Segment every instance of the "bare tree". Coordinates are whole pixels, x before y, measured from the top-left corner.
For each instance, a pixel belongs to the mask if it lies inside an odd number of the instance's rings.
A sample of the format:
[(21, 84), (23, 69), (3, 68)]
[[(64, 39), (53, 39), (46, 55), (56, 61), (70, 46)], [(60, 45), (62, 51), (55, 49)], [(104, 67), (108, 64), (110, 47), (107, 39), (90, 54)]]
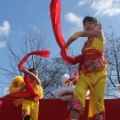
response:
[(108, 89), (116, 89), (116, 84), (120, 84), (120, 37), (116, 36), (114, 32), (112, 31), (111, 33), (107, 35), (106, 47), (105, 51), (105, 55), (108, 61), (108, 80), (109, 80), (107, 85), (107, 90), (109, 91)]
[[(42, 83), (42, 85), (44, 89), (44, 93), (46, 98), (51, 98), (55, 96), (54, 94), (56, 90), (61, 84), (60, 78), (66, 73), (66, 74), (70, 74), (71, 77), (73, 73), (73, 72), (77, 70), (77, 67), (75, 66), (68, 65), (67, 63), (63, 62), (63, 61), (60, 57), (50, 58), (44, 58), (33, 55), (33, 56), (30, 57), (25, 64), (24, 68), (29, 68), (34, 67), (38, 69), (39, 71), (39, 77)], [(12, 45), (12, 40), (8, 42), (7, 46), (9, 54), (9, 62), (10, 66), (11, 67), (7, 68), (0, 66), (1, 70), (1, 74), (7, 77), (8, 80), (9, 78), (9, 84), (13, 78), (17, 75), (22, 75), (22, 73), (20, 73), (17, 66), (21, 59), (28, 53), (33, 51), (47, 49), (48, 46), (46, 44), (46, 36), (41, 32), (33, 28), (29, 28), (22, 34), (23, 39), (22, 46), (18, 45), (17, 52), (14, 48), (13, 43)], [(1, 80), (0, 82), (2, 82)], [(7, 85), (9, 85), (8, 83)]]
[[(21, 40), (22, 44), (17, 46), (17, 51), (13, 48), (15, 47), (13, 43), (12, 45), (12, 40), (9, 40), (7, 44), (7, 48), (9, 53), (9, 63), (10, 67), (9, 68), (7, 67), (5, 68), (4, 66), (0, 66), (1, 72), (0, 74), (4, 75), (9, 81), (10, 84), (11, 82), (11, 80), (17, 75), (21, 75), (23, 74), (19, 72), (18, 68), (18, 64), (23, 57), (30, 52), (38, 50), (45, 50), (47, 48), (46, 41), (45, 43), (46, 36), (41, 32), (31, 27), (29, 28), (22, 34), (23, 40)], [(35, 55), (31, 55), (33, 56), (30, 56), (26, 63), (24, 67), (27, 68), (33, 68), (31, 67), (38, 68), (40, 70), (40, 74), (42, 74), (42, 68), (47, 68), (45, 67), (49, 64), (48, 60), (50, 59), (46, 58), (48, 59), (41, 57), (39, 57)], [(2, 82), (1, 79), (0, 82)], [(4, 85), (3, 83), (2, 85)], [(8, 83), (7, 85), (9, 85)]]
[[(12, 44), (12, 40), (9, 40), (8, 44), (7, 42), (8, 53), (9, 51), (9, 57), (8, 55), (9, 59), (10, 66), (11, 70), (4, 68), (1, 67), (4, 72), (5, 70), (5, 74), (6, 72), (8, 76), (13, 77), (17, 74), (20, 74), (18, 70), (18, 67), (17, 66), (20, 61), (24, 56), (30, 52), (37, 50), (39, 50), (46, 49), (45, 42), (45, 37), (43, 33), (32, 28), (28, 28), (22, 35), (23, 35), (23, 41), (21, 47), (20, 45), (16, 46), (18, 47), (17, 50), (17, 52), (14, 48), (14, 44)], [(34, 67), (38, 68), (40, 66), (39, 64), (43, 59), (43, 58), (32, 55), (30, 59), (26, 62), (25, 67), (30, 68), (34, 66)]]

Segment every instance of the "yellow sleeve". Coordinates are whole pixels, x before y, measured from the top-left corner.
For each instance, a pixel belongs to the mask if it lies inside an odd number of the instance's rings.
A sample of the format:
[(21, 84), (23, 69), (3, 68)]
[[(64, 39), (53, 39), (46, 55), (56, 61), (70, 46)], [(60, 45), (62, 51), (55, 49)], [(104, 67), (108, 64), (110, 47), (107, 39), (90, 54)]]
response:
[(42, 86), (38, 85), (37, 84), (36, 89), (35, 91), (39, 94), (39, 98), (42, 99), (44, 96), (43, 90)]
[(72, 39), (76, 39), (82, 36), (82, 32), (78, 32), (74, 33), (71, 37)]

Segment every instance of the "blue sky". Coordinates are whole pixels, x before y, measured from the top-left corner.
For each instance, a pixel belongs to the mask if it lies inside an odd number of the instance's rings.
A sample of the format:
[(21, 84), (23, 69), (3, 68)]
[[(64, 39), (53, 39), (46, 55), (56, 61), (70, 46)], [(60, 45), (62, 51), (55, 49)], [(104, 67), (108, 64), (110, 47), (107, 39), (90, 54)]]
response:
[[(21, 38), (21, 33), (29, 26), (33, 26), (34, 28), (39, 30), (43, 32), (46, 36), (46, 43), (49, 44), (49, 48), (48, 48), (51, 52), (51, 56), (54, 56), (59, 55), (60, 50), (55, 40), (52, 29), (50, 18), (49, 9), (49, 5), (51, 1), (52, 0), (42, 0), (44, 1), (38, 0), (0, 0), (0, 54), (1, 56), (0, 61), (0, 65), (2, 66), (4, 65), (9, 67), (9, 62), (6, 44), (6, 40), (11, 38), (12, 35), (12, 42), (16, 49), (17, 47), (21, 41), (22, 37)], [(61, 0), (62, 7), (61, 14), (61, 20), (62, 32), (65, 39), (66, 41), (74, 31), (82, 30), (82, 19), (87, 15), (93, 15), (97, 17), (100, 22), (101, 22), (103, 27), (103, 31), (108, 32), (109, 32), (109, 26), (112, 26), (113, 31), (115, 32), (117, 36), (119, 36), (120, 26), (120, 0), (69, 0)], [(73, 44), (73, 48), (78, 52), (83, 43), (82, 39), (81, 41), (77, 42)], [(0, 81), (5, 81), (1, 79), (0, 77)]]

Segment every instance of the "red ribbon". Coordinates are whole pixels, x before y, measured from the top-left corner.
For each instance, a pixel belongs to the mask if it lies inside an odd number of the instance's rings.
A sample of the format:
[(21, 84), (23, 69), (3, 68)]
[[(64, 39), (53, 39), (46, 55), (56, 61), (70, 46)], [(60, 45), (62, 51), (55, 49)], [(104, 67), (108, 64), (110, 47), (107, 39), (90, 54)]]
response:
[(22, 59), (18, 65), (18, 69), (21, 70), (24, 64), (27, 60), (29, 56), (34, 55), (36, 55), (44, 57), (49, 57), (50, 53), (50, 51), (46, 50), (37, 50), (39, 51), (34, 51), (29, 53)]
[(80, 58), (82, 57), (80, 56), (75, 57), (69, 56), (67, 54), (67, 49), (64, 48), (65, 42), (65, 41), (62, 35), (60, 23), (60, 17), (61, 9), (61, 5), (60, 0), (52, 0), (50, 6), (50, 11), (52, 26), (53, 30), (56, 40), (56, 41), (61, 49), (61, 55), (64, 61), (65, 61), (70, 64), (77, 64), (78, 63)]
[(62, 49), (65, 44), (65, 42), (61, 32), (60, 19), (61, 5), (60, 0), (52, 0), (50, 6), (50, 12), (52, 24), (54, 33), (55, 36), (58, 44), (61, 49)]

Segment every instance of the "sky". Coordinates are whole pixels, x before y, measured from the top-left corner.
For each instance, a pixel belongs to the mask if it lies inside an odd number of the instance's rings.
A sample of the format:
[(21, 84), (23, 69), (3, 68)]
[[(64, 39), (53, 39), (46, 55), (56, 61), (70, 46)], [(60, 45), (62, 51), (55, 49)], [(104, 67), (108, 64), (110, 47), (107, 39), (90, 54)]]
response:
[[(20, 42), (21, 44), (21, 38), (22, 40), (21, 34), (27, 27), (32, 26), (37, 30), (42, 31), (46, 36), (46, 43), (50, 45), (49, 46), (48, 48), (51, 52), (51, 56), (55, 56), (59, 55), (60, 50), (59, 47), (56, 42), (52, 29), (49, 7), (51, 0), (18, 0), (0, 0), (0, 56), (1, 54), (0, 62), (0, 66), (4, 67), (9, 67), (9, 61), (6, 43), (8, 39), (11, 39), (12, 41), (13, 46), (15, 46), (15, 50), (17, 51), (17, 45), (18, 47)], [(82, 30), (82, 21), (84, 17), (88, 15), (92, 15), (98, 18), (98, 19), (101, 23), (103, 28), (103, 31), (108, 32), (112, 29), (116, 34), (118, 36), (119, 36), (120, 26), (120, 0), (61, 0), (62, 9), (61, 10), (61, 21), (62, 33), (65, 40), (67, 40), (70, 36), (74, 32)], [(79, 40), (73, 44), (73, 50), (74, 48), (76, 52), (79, 52), (84, 42), (83, 40)], [(5, 82), (7, 82), (1, 78), (0, 77), (0, 81)], [(1, 82), (0, 84), (0, 88), (2, 86)]]

